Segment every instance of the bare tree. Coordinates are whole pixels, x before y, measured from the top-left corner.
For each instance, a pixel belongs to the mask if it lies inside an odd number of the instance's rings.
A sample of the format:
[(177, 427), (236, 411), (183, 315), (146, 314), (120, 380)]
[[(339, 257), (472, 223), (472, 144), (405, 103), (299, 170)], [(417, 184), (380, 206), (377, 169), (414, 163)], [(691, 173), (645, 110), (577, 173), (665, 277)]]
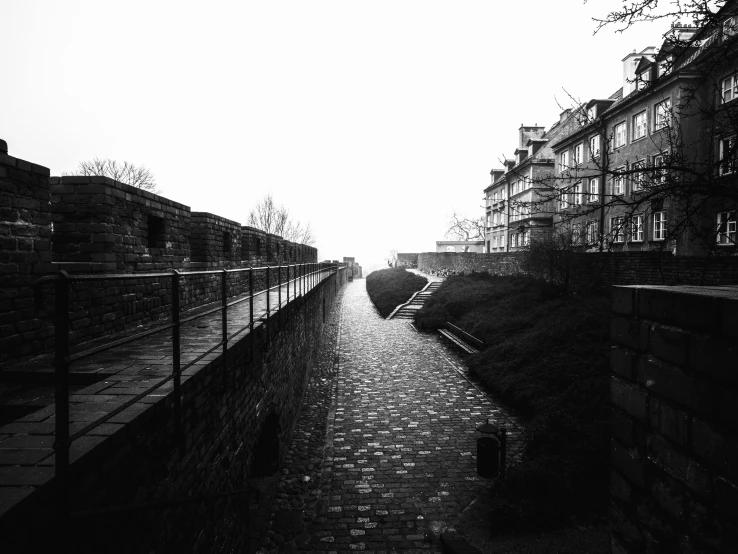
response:
[(289, 241), (312, 246), (315, 242), (315, 237), (310, 224), (303, 225), (301, 222), (291, 219), (288, 209), (284, 205), (279, 206), (276, 204), (271, 194), (267, 194), (262, 200), (257, 203), (255, 207), (251, 209), (247, 218), (247, 224), (251, 226), (262, 230), (268, 233), (278, 235)]
[(453, 240), (466, 241), (480, 241), (484, 240), (485, 234), (485, 227), (483, 217), (473, 218), (463, 216), (454, 211), (451, 218), (448, 223), (448, 227), (445, 236)]
[(76, 169), (70, 172), (63, 172), (62, 175), (67, 176), (97, 176), (108, 177), (127, 185), (146, 190), (153, 193), (158, 193), (157, 187), (154, 176), (149, 169), (144, 166), (137, 166), (129, 162), (125, 161), (121, 163), (115, 160), (94, 158), (92, 161), (81, 161)]

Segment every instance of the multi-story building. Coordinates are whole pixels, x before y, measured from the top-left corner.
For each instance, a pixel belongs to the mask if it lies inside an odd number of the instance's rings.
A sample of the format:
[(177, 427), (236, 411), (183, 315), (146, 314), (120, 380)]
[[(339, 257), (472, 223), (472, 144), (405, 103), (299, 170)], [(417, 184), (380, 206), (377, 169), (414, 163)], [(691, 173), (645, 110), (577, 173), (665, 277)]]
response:
[(505, 160), (505, 169), (491, 170), (492, 182), (484, 191), (486, 202), (486, 231), (487, 251), (491, 253), (516, 251), (526, 248), (539, 232), (550, 227), (552, 223), (553, 202), (549, 193), (552, 186), (554, 164), (553, 151), (549, 145), (571, 126), (564, 115), (546, 132), (544, 127), (522, 125), (519, 129), (519, 139), (514, 158)]
[(650, 47), (630, 53), (623, 60), (623, 86), (610, 96), (592, 100), (572, 110), (565, 110), (547, 132), (539, 126), (521, 126), (515, 157), (504, 161), (505, 169), (491, 170), (491, 184), (485, 189), (486, 249), (489, 253), (514, 251), (526, 247), (537, 231), (553, 227), (570, 231), (574, 242), (587, 251), (666, 249), (680, 255), (704, 255), (711, 252), (736, 253), (736, 215), (738, 200), (738, 2), (729, 2), (717, 13), (712, 24), (701, 29), (678, 25), (660, 48)]

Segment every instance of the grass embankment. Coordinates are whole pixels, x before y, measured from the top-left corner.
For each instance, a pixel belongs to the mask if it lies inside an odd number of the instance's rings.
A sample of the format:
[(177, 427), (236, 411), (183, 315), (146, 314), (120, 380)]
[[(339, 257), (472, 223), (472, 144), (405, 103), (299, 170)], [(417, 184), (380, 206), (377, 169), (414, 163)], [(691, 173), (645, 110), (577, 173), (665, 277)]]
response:
[(427, 283), (427, 279), (401, 268), (388, 268), (370, 273), (366, 278), (366, 287), (370, 298), (382, 316), (386, 318), (397, 306), (405, 302), (416, 292), (422, 289)]
[(521, 466), (508, 472), (507, 478), (498, 481), (492, 511), (495, 528), (514, 530), (550, 528), (571, 522), (572, 517), (604, 514), (607, 504), (608, 466), (607, 422), (608, 414), (609, 300), (602, 296), (559, 296), (554, 288), (544, 283), (521, 277), (493, 277), (485, 273), (451, 277), (445, 281), (416, 316), (418, 326), (425, 329), (436, 328), (449, 321), (485, 342), (486, 348), (468, 359), (470, 369), (512, 406), (530, 418), (527, 427), (529, 439)]

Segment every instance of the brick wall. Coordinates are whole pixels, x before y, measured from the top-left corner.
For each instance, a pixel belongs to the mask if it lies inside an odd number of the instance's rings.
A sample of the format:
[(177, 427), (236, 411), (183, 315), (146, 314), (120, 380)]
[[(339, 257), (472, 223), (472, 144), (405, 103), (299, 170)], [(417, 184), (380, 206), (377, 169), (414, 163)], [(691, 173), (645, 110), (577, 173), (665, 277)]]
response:
[(736, 346), (738, 342), (738, 288), (658, 287), (615, 287), (613, 296), (611, 376), (611, 399), (612, 403), (611, 442), (612, 545), (614, 553), (657, 552), (738, 552), (738, 398), (738, 374), (736, 370)]
[(77, 272), (103, 271), (110, 272), (150, 271), (184, 267), (190, 259), (190, 246), (189, 242), (191, 219), (190, 208), (155, 194), (102, 177), (75, 177), (51, 177), (50, 184), (53, 228), (52, 237), (53, 262), (67, 262), (65, 269)]
[[(575, 254), (573, 258), (573, 288), (581, 290), (596, 288), (605, 289), (613, 285), (647, 284), (652, 285), (660, 284), (673, 285), (681, 284), (702, 285), (738, 284), (738, 256), (725, 256), (705, 258), (701, 257), (675, 256), (667, 252), (605, 252)], [(473, 253), (420, 253), (418, 257), (418, 268), (428, 273), (442, 276), (474, 271), (480, 272), (485, 271), (500, 275), (523, 274), (524, 253), (479, 254)]]
[(0, 361), (10, 352), (15, 352), (19, 356), (27, 356), (39, 350), (53, 345), (53, 333), (48, 330), (34, 308), (34, 295), (33, 286), (39, 273), (49, 266), (51, 258), (49, 191), (49, 169), (8, 155), (5, 141), (0, 140)]
[[(174, 433), (172, 389), (164, 389), (121, 413), (95, 435), (79, 439), (73, 447), (71, 510), (94, 510), (101, 507), (138, 505), (134, 510), (72, 518), (69, 531), (76, 552), (99, 552), (100, 545), (106, 545), (106, 552), (244, 552), (249, 526), (248, 504), (256, 499), (249, 490), (257, 442), (269, 419), (277, 422), (278, 457), (283, 457), (289, 445), (302, 397), (314, 363), (324, 325), (324, 307), (330, 310), (340, 289), (347, 283), (345, 269), (286, 308), (281, 330), (274, 316), (269, 334), (260, 324), (254, 332), (255, 344), (253, 360), (248, 335), (230, 344), (226, 366), (220, 353), (214, 353), (197, 366), (185, 371), (182, 385), (184, 438), (178, 441)], [(36, 485), (0, 517), (0, 530), (6, 550), (16, 552), (39, 552), (59, 546), (59, 536), (53, 532), (53, 500), (49, 468), (41, 468), (32, 482)], [(196, 502), (178, 503), (196, 495), (248, 491), (244, 493)], [(78, 392), (78, 396), (102, 390), (100, 383)], [(147, 509), (146, 503), (164, 499), (174, 502)], [(43, 420), (29, 425), (43, 425)]]
[[(134, 273), (155, 271), (246, 267), (250, 264), (284, 263), (291, 254), (297, 263), (317, 261), (317, 249), (292, 243), (272, 234), (268, 245), (265, 233), (212, 214), (191, 211), (189, 207), (160, 196), (102, 177), (49, 177), (49, 169), (7, 155), (7, 144), (0, 139), (0, 362), (23, 359), (53, 348), (53, 288), (50, 284), (33, 290), (39, 277), (63, 270), (71, 274), (88, 273)], [(171, 290), (168, 282), (133, 278), (125, 281), (72, 285), (71, 333), (73, 341), (87, 340), (170, 316)], [(182, 308), (186, 309), (220, 299), (220, 283), (217, 277), (203, 276), (183, 278)], [(247, 290), (246, 274), (229, 276), (230, 296)], [(255, 290), (262, 290), (266, 283), (265, 271), (255, 274)], [(224, 243), (227, 235), (230, 249)]]
[(191, 250), (191, 260), (194, 267), (205, 269), (228, 268), (240, 267), (242, 252), (241, 246), (242, 240), (240, 223), (226, 219), (216, 215), (204, 212), (192, 212), (189, 242)]

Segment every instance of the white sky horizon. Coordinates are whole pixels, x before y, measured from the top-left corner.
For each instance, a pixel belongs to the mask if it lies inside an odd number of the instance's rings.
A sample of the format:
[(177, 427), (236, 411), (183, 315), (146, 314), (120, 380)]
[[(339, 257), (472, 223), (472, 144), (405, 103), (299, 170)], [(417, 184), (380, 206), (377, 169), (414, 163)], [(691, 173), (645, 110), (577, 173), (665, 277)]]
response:
[(184, 2), (180, 1), (0, 0), (0, 16), (5, 24), (0, 43), (5, 59), (0, 96), (0, 138), (8, 142), (9, 154), (50, 168), (53, 176), (75, 169), (79, 161), (107, 157), (150, 168), (164, 197), (245, 224), (249, 209), (269, 192), (299, 220), (313, 225), (320, 260), (353, 256), (366, 270), (386, 266), (388, 251), (431, 252), (443, 238), (452, 210), (472, 217), (482, 215), (482, 191), (489, 183), (489, 171), (514, 152), (520, 124), (550, 126), (574, 98), (607, 98), (622, 85), (622, 59), (628, 52), (659, 44), (668, 23), (642, 24), (621, 34), (607, 28), (594, 36), (594, 18), (620, 6), (614, 0), (571, 0), (518, 2), (356, 1)]

